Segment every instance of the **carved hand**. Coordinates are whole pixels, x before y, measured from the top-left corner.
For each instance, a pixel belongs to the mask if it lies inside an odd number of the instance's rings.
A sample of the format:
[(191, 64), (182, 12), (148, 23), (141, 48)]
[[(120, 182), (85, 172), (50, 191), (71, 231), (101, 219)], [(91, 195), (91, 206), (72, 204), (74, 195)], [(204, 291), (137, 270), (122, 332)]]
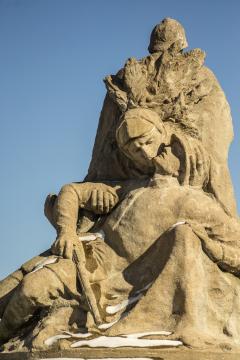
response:
[(51, 248), (51, 250), (53, 254), (58, 256), (62, 256), (63, 258), (72, 259), (73, 246), (78, 240), (77, 234), (74, 233), (69, 231), (70, 232), (64, 232), (59, 234), (59, 235), (56, 239)]
[(178, 176), (178, 172), (180, 167), (180, 162), (178, 158), (172, 153), (172, 150), (170, 146), (166, 146), (160, 155), (152, 159), (152, 161), (155, 167), (157, 173), (159, 173), (163, 175), (169, 175)]
[(118, 202), (119, 200), (118, 196), (115, 190), (111, 187), (104, 184), (99, 185), (101, 186), (95, 187), (91, 190), (89, 198), (84, 207), (84, 208), (97, 214), (105, 214), (109, 213)]

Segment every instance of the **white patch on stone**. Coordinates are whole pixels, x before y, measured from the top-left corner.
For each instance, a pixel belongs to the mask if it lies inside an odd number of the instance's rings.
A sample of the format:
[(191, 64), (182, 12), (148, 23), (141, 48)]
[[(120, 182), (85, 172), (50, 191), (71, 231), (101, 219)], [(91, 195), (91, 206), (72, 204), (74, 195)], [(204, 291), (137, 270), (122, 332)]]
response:
[(86, 235), (79, 236), (79, 240), (84, 242), (85, 241), (92, 241), (100, 238), (100, 239), (104, 240), (105, 236), (105, 234), (103, 230), (98, 231), (100, 232), (86, 234)]
[[(142, 339), (142, 336), (147, 336), (153, 334), (150, 332), (143, 333), (131, 334), (126, 335), (114, 336), (101, 336), (88, 340), (83, 340), (76, 342), (71, 345), (72, 348), (83, 347), (83, 346), (92, 347), (105, 347), (109, 348), (128, 347), (176, 347), (182, 345), (181, 341), (174, 340), (156, 339)], [(157, 335), (155, 331), (153, 335)], [(157, 334), (161, 335), (160, 333)]]
[(148, 289), (153, 283), (153, 281), (151, 282), (141, 289), (137, 290), (136, 293), (136, 294), (141, 293)]
[(92, 336), (92, 333), (80, 333), (76, 334), (66, 331), (64, 331), (64, 333), (53, 336), (46, 339), (44, 343), (48, 346), (50, 346), (54, 344), (56, 342), (61, 339), (78, 338), (84, 339), (85, 338)]
[(130, 337), (136, 338), (140, 338), (148, 336), (157, 335), (163, 335), (168, 336), (172, 334), (172, 332), (166, 331), (152, 331), (154, 332), (149, 332), (137, 333), (125, 335), (120, 335), (122, 336), (132, 338)]
[(45, 258), (47, 259), (41, 261), (37, 263), (31, 272), (32, 273), (33, 273), (41, 269), (46, 265), (52, 264), (56, 262), (58, 258), (59, 257), (53, 257), (49, 258)]
[(141, 289), (136, 291), (135, 295), (131, 297), (126, 300), (124, 300), (120, 303), (116, 305), (110, 305), (106, 307), (106, 312), (109, 314), (115, 314), (121, 310), (125, 309), (127, 306), (132, 304), (138, 301), (143, 296), (142, 292), (143, 292), (149, 288), (152, 284), (152, 282), (150, 283)]
[(137, 302), (142, 296), (142, 294), (139, 294), (139, 295), (132, 297), (128, 298), (130, 299), (125, 300), (120, 303), (116, 305), (108, 306), (106, 308), (106, 312), (109, 314), (115, 314), (121, 310), (125, 309), (127, 306), (132, 304), (133, 303)]
[(98, 325), (98, 328), (102, 330), (105, 330), (111, 327), (118, 322), (121, 318), (118, 319), (114, 321), (109, 323), (105, 323)]
[(95, 233), (97, 236), (97, 238), (102, 238), (104, 241), (105, 237), (105, 234), (103, 230), (98, 231), (100, 232)]
[(92, 333), (73, 333), (66, 331), (64, 331), (64, 334), (70, 335), (71, 337), (76, 338), (87, 338), (93, 335)]
[(93, 234), (88, 234), (90, 235), (85, 235), (79, 236), (79, 240), (83, 242), (86, 241), (91, 241), (96, 240), (96, 236)]
[(47, 338), (49, 339), (46, 339), (44, 343), (46, 344), (44, 345), (51, 346), (56, 342), (61, 339), (66, 339), (71, 338), (71, 335), (63, 334), (59, 334), (54, 336)]
[(121, 316), (112, 322), (110, 323), (106, 323), (98, 325), (98, 328), (104, 330), (105, 330), (111, 327), (119, 321), (123, 319), (127, 316), (128, 316), (129, 313), (130, 312), (126, 311), (122, 313)]
[(186, 221), (184, 220), (182, 221), (180, 221), (174, 224), (167, 230), (168, 232), (172, 230), (178, 226), (181, 225), (186, 224)]

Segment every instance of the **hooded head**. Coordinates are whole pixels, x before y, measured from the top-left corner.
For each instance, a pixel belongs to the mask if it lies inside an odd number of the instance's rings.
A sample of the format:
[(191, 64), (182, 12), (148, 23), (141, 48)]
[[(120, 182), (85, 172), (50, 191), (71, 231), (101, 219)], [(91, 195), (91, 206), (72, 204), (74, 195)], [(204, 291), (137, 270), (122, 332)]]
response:
[(142, 169), (151, 169), (153, 166), (152, 159), (158, 156), (161, 146), (166, 141), (167, 135), (165, 127), (158, 114), (151, 110), (142, 108), (135, 108), (127, 111), (124, 115), (116, 133), (116, 137), (118, 145), (122, 152), (129, 158), (134, 161), (136, 165)]
[(170, 146), (174, 155), (180, 160), (180, 170), (178, 178), (180, 183), (184, 185), (190, 185), (202, 187), (208, 180), (209, 168), (209, 158), (201, 143), (196, 139), (187, 136), (179, 129), (163, 122), (157, 113), (151, 110), (143, 108), (135, 108), (127, 111), (124, 115), (116, 133), (116, 137), (118, 145), (122, 152), (135, 163), (135, 165), (145, 173), (150, 174), (153, 170), (153, 160), (161, 155), (163, 149)]

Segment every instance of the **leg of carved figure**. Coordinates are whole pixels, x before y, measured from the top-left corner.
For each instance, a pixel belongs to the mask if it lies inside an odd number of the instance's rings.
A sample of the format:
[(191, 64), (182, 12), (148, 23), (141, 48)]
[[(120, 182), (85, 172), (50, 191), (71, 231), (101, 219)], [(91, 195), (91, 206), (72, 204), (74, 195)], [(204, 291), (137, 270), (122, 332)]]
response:
[(23, 278), (23, 274), (21, 270), (19, 269), (1, 281), (0, 282), (0, 319), (2, 316), (6, 306), (14, 291), (19, 284), (20, 282)]
[(43, 308), (50, 307), (53, 303), (53, 301), (65, 293), (65, 287), (63, 283), (54, 272), (47, 268), (44, 268), (36, 272), (26, 275), (8, 303), (0, 323), (0, 340), (4, 341), (8, 339), (37, 312)]
[(209, 235), (206, 231), (194, 229), (195, 234), (201, 239), (202, 243), (203, 249), (209, 256), (213, 261), (217, 263), (219, 267), (225, 269), (223, 270), (236, 274), (238, 277), (240, 273), (240, 243), (238, 238), (239, 230), (235, 230), (234, 226), (226, 232), (224, 232), (224, 228), (228, 222), (223, 221), (217, 229), (220, 233), (214, 233), (215, 229), (211, 229), (211, 233)]
[[(174, 230), (175, 243), (174, 252), (177, 252), (178, 266), (180, 274), (184, 274), (184, 278), (179, 279), (179, 283), (183, 292), (185, 295), (184, 310), (184, 314), (181, 322), (181, 326), (186, 326), (190, 328), (201, 330), (204, 326), (205, 318), (204, 310), (202, 305), (206, 300), (204, 281), (204, 268), (203, 270), (201, 255), (202, 251), (201, 242), (197, 236), (194, 233), (189, 225), (179, 225)], [(195, 256), (199, 253), (199, 257)]]
[(178, 274), (176, 284), (181, 289), (180, 294), (184, 301), (182, 301), (181, 316), (173, 334), (173, 338), (179, 338), (187, 345), (200, 347), (199, 346), (213, 345), (218, 342), (225, 343), (226, 339), (218, 334), (218, 339), (214, 338), (214, 323), (209, 322), (209, 318), (211, 313), (212, 300), (209, 296), (209, 285), (208, 281), (212, 276), (206, 272), (211, 268), (207, 266), (213, 263), (202, 250), (202, 246), (201, 239), (196, 235), (191, 226), (185, 224), (178, 226), (174, 229), (174, 246), (172, 255), (176, 262), (176, 270)]
[(191, 196), (187, 196), (181, 211), (180, 218), (187, 220), (197, 237), (201, 239), (204, 252), (208, 255), (210, 259), (217, 263), (221, 267), (225, 268), (227, 271), (235, 273), (239, 276), (240, 270), (240, 241), (239, 237), (240, 229), (240, 223), (238, 219), (229, 216), (218, 203), (205, 195), (199, 192)]

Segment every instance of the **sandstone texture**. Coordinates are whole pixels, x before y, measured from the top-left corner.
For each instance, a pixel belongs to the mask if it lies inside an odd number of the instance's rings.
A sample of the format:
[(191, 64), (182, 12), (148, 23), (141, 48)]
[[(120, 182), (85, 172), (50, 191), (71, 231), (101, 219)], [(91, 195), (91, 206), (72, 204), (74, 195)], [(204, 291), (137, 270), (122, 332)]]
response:
[(57, 236), (50, 249), (24, 264), (0, 283), (0, 340), (4, 357), (32, 354), (77, 356), (86, 358), (95, 356), (97, 350), (98, 358), (112, 357), (138, 357), (143, 354), (150, 358), (177, 359), (237, 359), (240, 353), (240, 226), (227, 162), (228, 152), (233, 136), (232, 122), (229, 106), (222, 90), (213, 73), (204, 66), (205, 53), (201, 49), (185, 50), (188, 45), (183, 27), (175, 20), (166, 18), (153, 29), (148, 50), (150, 54), (142, 59), (129, 58), (117, 74), (108, 76), (104, 80), (107, 90), (99, 122), (91, 163), (84, 181), (64, 185), (58, 195), (48, 195), (45, 204), (45, 215), (56, 230)]

